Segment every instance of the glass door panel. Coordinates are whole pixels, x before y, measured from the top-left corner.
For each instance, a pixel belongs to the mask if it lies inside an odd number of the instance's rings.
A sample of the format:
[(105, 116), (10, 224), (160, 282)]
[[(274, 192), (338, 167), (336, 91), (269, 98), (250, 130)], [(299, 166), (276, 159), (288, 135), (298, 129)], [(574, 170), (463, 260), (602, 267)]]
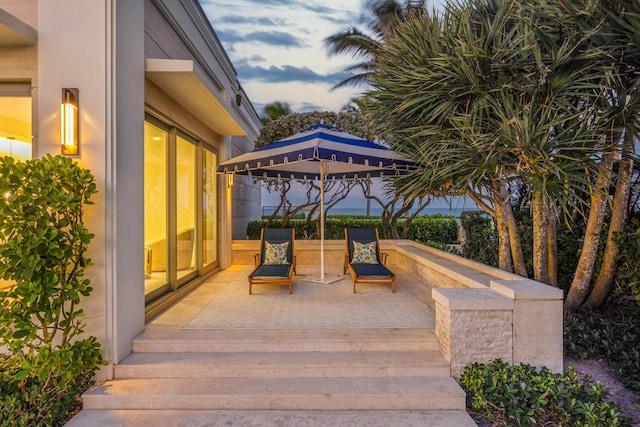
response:
[[(0, 98), (0, 156), (9, 156), (19, 161), (25, 161), (32, 158), (32, 123), (31, 119), (32, 115), (32, 98), (29, 96), (6, 96), (2, 95)], [(10, 287), (15, 282), (5, 280), (0, 277), (0, 291)], [(30, 90), (30, 85), (28, 85), (28, 90)], [(0, 93), (5, 92), (0, 89)]]
[(176, 203), (177, 213), (176, 222), (177, 228), (176, 232), (177, 276), (178, 282), (196, 270), (196, 212), (196, 146), (184, 138), (176, 136)]
[(167, 216), (168, 212), (167, 189), (167, 154), (168, 132), (145, 122), (144, 129), (144, 168), (145, 226), (144, 230), (145, 246), (144, 258), (145, 296), (159, 295), (169, 290), (168, 271), (168, 265)]
[(29, 96), (0, 96), (0, 156), (10, 156), (17, 160), (25, 161), (32, 158), (32, 98)]
[(203, 262), (205, 270), (209, 266), (214, 266), (218, 261), (218, 248), (217, 225), (218, 216), (217, 207), (217, 198), (218, 194), (216, 169), (217, 165), (217, 155), (205, 148), (203, 158), (203, 189), (202, 193), (203, 205)]

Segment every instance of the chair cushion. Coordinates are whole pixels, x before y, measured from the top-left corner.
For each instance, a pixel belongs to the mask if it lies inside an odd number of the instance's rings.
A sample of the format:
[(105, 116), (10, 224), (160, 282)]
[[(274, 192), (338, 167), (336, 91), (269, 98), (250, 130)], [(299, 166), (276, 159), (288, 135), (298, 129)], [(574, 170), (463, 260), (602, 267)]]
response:
[(289, 276), (291, 265), (260, 265), (249, 275), (253, 278), (270, 279), (280, 279)]
[(378, 264), (377, 253), (377, 242), (375, 241), (370, 242), (366, 243), (355, 241), (353, 241), (353, 247), (354, 247), (352, 260), (351, 263), (356, 264)]
[(370, 278), (379, 277), (388, 277), (390, 278), (395, 276), (393, 272), (392, 272), (382, 264), (351, 264), (351, 268), (352, 267), (357, 277), (372, 277)]
[(289, 242), (275, 243), (271, 243), (267, 241), (265, 244), (265, 248), (264, 259), (262, 263), (265, 265), (286, 265), (290, 264), (287, 255)]

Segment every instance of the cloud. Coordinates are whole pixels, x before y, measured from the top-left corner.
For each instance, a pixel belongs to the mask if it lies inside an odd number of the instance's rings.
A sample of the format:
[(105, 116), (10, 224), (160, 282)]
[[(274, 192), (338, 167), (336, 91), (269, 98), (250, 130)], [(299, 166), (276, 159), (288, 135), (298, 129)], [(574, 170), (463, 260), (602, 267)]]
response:
[(280, 27), (286, 25), (286, 21), (287, 20), (261, 16), (227, 15), (226, 15), (220, 18), (220, 22), (226, 25), (257, 25), (271, 27)]
[(293, 2), (290, 0), (247, 0), (246, 2), (251, 4), (255, 4), (259, 6), (271, 5), (282, 6), (289, 6), (296, 3), (297, 2)]
[(288, 48), (302, 48), (309, 47), (303, 40), (296, 37), (290, 33), (279, 31), (256, 31), (244, 34), (241, 33), (235, 30), (216, 30), (216, 34), (223, 43), (230, 45), (237, 43), (252, 43), (257, 42), (273, 46), (276, 46)]
[[(221, 41), (231, 45), (235, 43), (244, 42), (246, 36), (234, 30), (224, 30), (216, 29), (216, 34)], [(230, 49), (224, 49), (228, 51)]]
[(251, 80), (269, 83), (296, 82), (311, 83), (326, 83), (334, 85), (350, 76), (350, 74), (344, 72), (325, 74), (320, 74), (307, 67), (299, 67), (288, 65), (284, 65), (280, 67), (273, 65), (267, 68), (260, 66), (252, 66), (246, 61), (241, 61), (236, 63), (236, 69), (240, 78), (244, 80)]
[(257, 31), (246, 34), (246, 41), (253, 41), (275, 46), (281, 46), (289, 48), (294, 47), (310, 47), (300, 39), (297, 38), (290, 33), (278, 31)]

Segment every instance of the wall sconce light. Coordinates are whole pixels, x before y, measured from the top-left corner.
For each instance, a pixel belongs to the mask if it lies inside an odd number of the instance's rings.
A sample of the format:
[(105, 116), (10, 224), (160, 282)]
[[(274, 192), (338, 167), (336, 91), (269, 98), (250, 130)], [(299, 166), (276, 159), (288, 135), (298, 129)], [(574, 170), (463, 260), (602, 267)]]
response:
[(77, 155), (79, 146), (78, 123), (78, 88), (63, 88), (62, 91), (61, 118), (61, 134), (62, 154), (69, 155)]
[(228, 173), (227, 176), (227, 186), (228, 190), (229, 188), (230, 190), (234, 183), (234, 174), (232, 173)]
[(237, 93), (236, 96), (236, 104), (238, 107), (241, 106), (242, 102), (242, 95), (239, 93)]

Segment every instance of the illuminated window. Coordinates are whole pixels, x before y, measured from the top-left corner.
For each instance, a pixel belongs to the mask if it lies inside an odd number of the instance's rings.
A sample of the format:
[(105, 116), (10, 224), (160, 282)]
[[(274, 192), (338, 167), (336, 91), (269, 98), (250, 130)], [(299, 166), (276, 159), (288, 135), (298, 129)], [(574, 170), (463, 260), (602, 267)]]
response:
[(18, 160), (27, 160), (32, 158), (32, 123), (31, 119), (32, 113), (32, 100), (30, 96), (2, 96), (2, 90), (0, 90), (0, 155), (6, 156), (10, 156)]

